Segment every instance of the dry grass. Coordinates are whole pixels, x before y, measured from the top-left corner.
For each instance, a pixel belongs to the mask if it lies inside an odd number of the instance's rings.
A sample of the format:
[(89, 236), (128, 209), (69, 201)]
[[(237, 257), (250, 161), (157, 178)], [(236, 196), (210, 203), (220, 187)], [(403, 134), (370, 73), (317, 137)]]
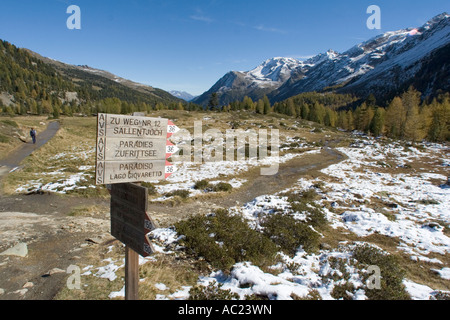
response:
[[(156, 261), (151, 261), (140, 267), (140, 278), (145, 280), (140, 282), (139, 287), (139, 296), (141, 300), (155, 300), (157, 294), (169, 296), (179, 290), (184, 286), (194, 286), (197, 282), (199, 274), (194, 270), (189, 262), (185, 260), (177, 260), (173, 257), (168, 255), (156, 255)], [(165, 290), (160, 290), (155, 285), (157, 284), (164, 284), (167, 289)]]
[[(42, 184), (65, 178), (78, 171), (81, 166), (94, 166), (95, 152), (96, 118), (63, 118), (61, 128), (56, 137), (30, 157), (24, 161), (24, 168), (9, 175), (5, 182), (5, 192), (14, 193), (18, 185), (26, 184), (31, 180), (41, 179)], [(327, 131), (323, 128), (314, 131), (314, 125), (305, 121), (298, 121), (294, 119), (287, 119), (278, 115), (265, 116), (246, 113), (211, 113), (163, 110), (147, 116), (170, 118), (178, 127), (186, 129), (193, 135), (194, 121), (202, 121), (203, 131), (214, 128), (223, 132), (234, 127), (245, 130), (250, 129), (256, 130), (273, 128), (280, 130), (280, 138), (293, 137), (301, 137), (305, 142), (319, 145), (332, 140), (340, 141), (338, 146), (347, 146), (352, 141), (343, 133)], [(199, 272), (193, 269), (190, 261), (183, 259), (179, 260), (169, 255), (155, 255), (156, 260), (148, 262), (140, 267), (140, 278), (144, 279), (139, 286), (141, 299), (155, 299), (158, 294), (167, 296), (185, 286), (195, 285), (198, 278)], [(376, 234), (366, 237), (359, 237), (347, 230), (327, 228), (323, 232), (324, 238), (320, 241), (336, 249), (342, 241), (354, 242), (363, 241), (375, 244), (399, 258), (400, 265), (406, 271), (408, 279), (443, 290), (450, 290), (449, 284), (429, 269), (432, 268), (441, 269), (442, 265), (414, 261), (408, 256), (398, 250), (399, 239)], [(98, 300), (107, 299), (110, 292), (120, 290), (124, 284), (124, 270), (117, 271), (118, 278), (114, 282), (91, 275), (82, 277), (82, 290), (71, 290), (64, 288), (56, 299), (79, 299)], [(230, 198), (241, 201), (241, 194), (248, 189), (252, 182), (260, 176), (259, 168), (253, 168), (234, 177), (248, 180), (240, 189), (234, 189), (229, 193), (208, 193), (185, 200), (177, 199), (173, 200), (173, 206), (193, 207), (198, 200), (214, 200), (219, 203)], [(120, 264), (124, 257), (123, 246), (117, 241), (93, 247), (83, 259), (81, 268), (91, 265), (97, 266), (105, 265), (104, 259), (110, 258)], [(394, 162), (371, 168), (373, 172), (390, 173), (413, 173), (427, 172), (446, 173), (445, 168), (436, 166), (435, 159), (424, 157), (413, 161), (408, 168), (397, 168)], [(329, 159), (325, 153), (301, 157), (287, 166), (302, 166)], [(328, 177), (319, 171), (324, 165), (304, 173), (305, 179), (317, 179), (336, 182), (336, 178)], [(366, 205), (389, 216), (390, 210), (383, 210), (386, 204), (376, 198), (367, 199)], [(73, 215), (89, 216), (95, 212), (97, 208), (81, 206), (72, 211)], [(430, 253), (429, 258), (437, 258), (445, 265), (450, 265), (450, 257)], [(18, 119), (13, 119), (25, 127), (32, 125), (31, 120), (39, 122), (43, 119)], [(261, 192), (273, 190), (271, 181), (261, 187)], [(56, 177), (44, 173), (61, 169), (61, 174)], [(163, 283), (168, 289), (163, 291), (157, 289), (155, 284)], [(91, 151), (86, 158), (78, 156), (87, 151)], [(88, 170), (87, 175), (93, 176), (94, 169)], [(75, 155), (71, 156), (55, 157), (60, 154)], [(326, 185), (320, 190), (326, 195)], [(97, 192), (89, 196), (99, 196)], [(395, 215), (387, 218), (395, 219)], [(328, 155), (330, 160), (335, 159)], [(112, 250), (107, 249), (112, 246)]]
[(72, 208), (70, 213), (68, 214), (69, 216), (80, 217), (93, 217), (98, 215), (103, 212), (108, 212), (110, 207), (106, 208), (98, 205), (81, 205)]
[[(125, 254), (124, 246), (116, 240), (110, 240), (100, 245), (94, 246), (83, 256), (83, 263), (78, 265), (81, 270), (81, 275), (86, 271), (82, 269), (88, 268), (92, 274), (81, 276), (81, 289), (69, 289), (65, 286), (57, 295), (54, 300), (110, 300), (109, 293), (120, 291), (124, 286), (125, 271), (123, 267), (119, 269), (115, 272), (117, 278), (112, 281), (96, 276), (97, 268), (109, 264), (111, 260), (118, 266), (123, 266)], [(139, 300), (155, 300), (158, 295), (169, 295), (174, 293), (179, 290), (184, 286), (192, 286), (196, 284), (198, 279), (199, 274), (188, 261), (175, 259), (175, 257), (168, 255), (154, 254), (155, 261), (150, 260), (139, 267)], [(167, 289), (163, 290), (158, 289), (156, 284), (164, 284)], [(122, 300), (124, 297), (116, 297), (115, 300)]]
[[(438, 290), (450, 291), (450, 281), (446, 280), (439, 276), (433, 269), (439, 270), (446, 266), (450, 266), (450, 256), (436, 253), (430, 253), (426, 257), (430, 259), (436, 259), (442, 262), (442, 264), (429, 262), (418, 260), (412, 260), (410, 255), (399, 249), (400, 239), (383, 235), (376, 233), (366, 237), (359, 237), (347, 230), (341, 228), (337, 229), (330, 229), (325, 231), (323, 241), (336, 249), (340, 241), (347, 241), (350, 243), (357, 241), (374, 244), (398, 258), (400, 267), (406, 272), (405, 277), (414, 282), (425, 285)], [(396, 158), (388, 158), (386, 155), (386, 161), (377, 163), (377, 165), (368, 167), (364, 166), (358, 169), (363, 172), (368, 168), (371, 172), (380, 173), (387, 173), (392, 175), (407, 174), (413, 176), (420, 176), (421, 173), (435, 173), (447, 176), (449, 171), (446, 167), (441, 165), (441, 160), (427, 156), (420, 156), (412, 159), (406, 167), (397, 167)], [(396, 221), (396, 211), (392, 210), (391, 206), (400, 205), (405, 205), (390, 199), (390, 193), (381, 190), (377, 195), (368, 199), (363, 198), (350, 202), (342, 203), (338, 200), (339, 206), (336, 208), (329, 209), (336, 214), (340, 214), (347, 210), (353, 203), (357, 208), (362, 202), (367, 207), (373, 209), (377, 212), (382, 214), (392, 221)], [(445, 183), (447, 181), (436, 179), (429, 179), (432, 184), (437, 186)], [(335, 183), (340, 181), (330, 177), (321, 177), (321, 181), (329, 181)], [(447, 225), (444, 222), (430, 219), (442, 225)], [(442, 151), (442, 158), (445, 159), (445, 151)], [(445, 228), (444, 233), (448, 234), (447, 228)]]
[[(95, 168), (95, 152), (96, 118), (65, 118), (61, 120), (61, 128), (57, 133), (54, 138), (23, 161), (21, 165), (21, 169), (15, 171), (7, 176), (4, 180), (4, 192), (7, 194), (14, 194), (18, 187), (36, 184), (45, 185), (49, 183), (62, 182), (68, 179), (75, 174), (83, 173), (83, 178), (78, 185), (83, 186), (90, 186), (94, 180)], [(94, 195), (101, 195), (104, 193), (98, 188), (79, 189), (81, 196), (85, 192), (88, 196), (90, 191)]]
[(405, 254), (398, 254), (400, 266), (406, 271), (406, 278), (414, 282), (421, 284), (426, 285), (436, 290), (450, 291), (450, 281), (442, 278), (439, 274), (431, 269), (435, 269), (439, 270), (446, 266), (450, 266), (450, 257), (447, 255), (443, 255), (435, 253), (430, 253), (427, 257), (431, 259), (435, 258), (439, 260), (444, 264), (439, 264), (422, 261), (413, 261), (409, 255)]
[(348, 243), (363, 242), (374, 244), (398, 258), (399, 265), (406, 273), (405, 278), (420, 284), (426, 285), (437, 290), (450, 291), (450, 281), (444, 279), (430, 269), (440, 269), (444, 266), (450, 265), (450, 256), (434, 253), (430, 253), (427, 257), (431, 259), (435, 258), (441, 261), (444, 264), (439, 264), (422, 261), (416, 261), (412, 260), (410, 255), (406, 254), (398, 249), (400, 242), (398, 238), (391, 237), (375, 233), (366, 237), (359, 237), (347, 230), (341, 228), (335, 229), (329, 228), (323, 232), (324, 238), (321, 240), (333, 248), (337, 248), (340, 242), (347, 241)]
[[(113, 281), (93, 275), (97, 272), (97, 267), (109, 265), (109, 261), (103, 261), (106, 259), (111, 259), (118, 262), (114, 263), (117, 265), (121, 265), (124, 258), (126, 248), (116, 240), (110, 240), (100, 245), (95, 245), (89, 248), (85, 249), (81, 262), (73, 263), (81, 269), (81, 284), (80, 289), (68, 289), (66, 286), (56, 295), (55, 300), (109, 300), (108, 295), (112, 292), (121, 290), (124, 284), (124, 269), (119, 270), (116, 272), (117, 278)], [(82, 275), (88, 270), (94, 274), (88, 275)], [(95, 266), (95, 268), (91, 270), (90, 266)]]
[[(10, 174), (4, 182), (4, 193), (9, 194), (14, 194), (19, 186), (30, 186), (37, 183), (41, 185), (63, 181), (68, 179), (74, 174), (84, 172), (84, 182), (80, 182), (78, 186), (89, 187), (85, 189), (77, 188), (76, 193), (86, 196), (106, 196), (105, 192), (102, 187), (88, 188), (93, 185), (95, 170), (96, 117), (61, 117), (61, 128), (54, 138), (41, 148), (23, 161), (23, 168)], [(274, 115), (265, 116), (248, 112), (229, 113), (195, 112), (164, 110), (147, 115), (151, 117), (162, 117), (171, 119), (180, 129), (187, 129), (193, 137), (194, 125), (195, 121), (201, 121), (203, 133), (209, 129), (220, 130), (224, 135), (228, 129), (237, 128), (245, 130), (253, 128), (257, 133), (259, 129), (278, 129), (280, 133), (281, 144), (288, 137), (300, 137), (307, 143), (321, 145), (329, 136), (330, 132), (323, 130), (319, 133), (311, 132), (312, 128), (307, 121), (281, 118)], [(44, 130), (43, 126), (38, 126), (41, 121), (48, 121), (42, 117), (17, 117), (13, 119), (22, 127), (27, 128), (31, 126), (37, 126), (39, 131)], [(13, 149), (13, 144), (0, 144), (0, 148), (4, 147), (5, 153)], [(90, 167), (86, 170), (80, 170), (80, 167)]]

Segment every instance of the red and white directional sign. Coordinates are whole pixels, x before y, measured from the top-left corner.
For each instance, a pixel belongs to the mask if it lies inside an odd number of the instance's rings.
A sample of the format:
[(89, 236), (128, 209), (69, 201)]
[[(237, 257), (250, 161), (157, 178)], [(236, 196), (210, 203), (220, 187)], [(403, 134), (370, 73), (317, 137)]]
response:
[(98, 114), (96, 166), (96, 185), (132, 182), (144, 182), (165, 179), (176, 171), (175, 166), (165, 160), (179, 150), (168, 139), (180, 129), (168, 119), (121, 115), (105, 114)]

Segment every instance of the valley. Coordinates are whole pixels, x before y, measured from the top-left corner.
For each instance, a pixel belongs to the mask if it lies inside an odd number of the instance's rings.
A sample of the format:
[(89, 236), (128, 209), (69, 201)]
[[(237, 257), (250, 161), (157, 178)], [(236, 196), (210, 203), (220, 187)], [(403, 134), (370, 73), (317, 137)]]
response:
[[(273, 7), (263, 0), (241, 12), (230, 3), (209, 1), (207, 6), (193, 8), (191, 4), (167, 2), (141, 6), (112, 3), (101, 11), (104, 29), (96, 29), (91, 19), (99, 8), (89, 3), (78, 7), (79, 28), (47, 26), (46, 31), (25, 27), (29, 20), (17, 18), (20, 28), (2, 11), (2, 31), (0, 43), (0, 300), (125, 300), (126, 256), (130, 249), (112, 235), (130, 240), (138, 248), (143, 241), (147, 257), (139, 256), (139, 300), (172, 301), (253, 300), (263, 301), (348, 300), (450, 300), (450, 17), (445, 7), (418, 9), (422, 4), (409, 8), (416, 12), (413, 20), (380, 9), (374, 21), (380, 18), (389, 29), (354, 22), (367, 19), (360, 3), (338, 14), (334, 3), (321, 4), (319, 18), (298, 2)], [(130, 179), (141, 185), (121, 191), (109, 185)], [(123, 201), (110, 198), (125, 193), (140, 190)], [(36, 10), (50, 14), (54, 8), (42, 3)], [(67, 59), (68, 63), (43, 56), (39, 51)], [(404, 7), (396, 2), (389, 5), (404, 14)], [(17, 45), (31, 45), (37, 52)]]
[[(369, 244), (395, 258), (404, 275), (402, 291), (413, 299), (426, 299), (443, 296), (450, 288), (446, 273), (449, 267), (448, 204), (448, 146), (439, 144), (409, 144), (387, 139), (378, 140), (359, 133), (352, 134), (329, 129), (311, 122), (289, 119), (273, 114), (251, 116), (221, 113), (162, 111), (156, 115), (171, 119), (178, 127), (192, 130), (195, 121), (201, 121), (205, 125), (212, 124), (220, 130), (226, 130), (231, 122), (239, 122), (240, 127), (255, 130), (267, 125), (280, 130), (279, 170), (275, 176), (260, 176), (260, 167), (268, 165), (263, 161), (243, 160), (196, 163), (186, 161), (178, 163), (172, 159), (179, 170), (165, 181), (149, 184), (151, 216), (159, 226), (151, 235), (158, 254), (140, 260), (141, 277), (140, 294), (142, 299), (188, 299), (190, 289), (210, 286), (218, 294), (230, 291), (242, 299), (247, 295), (279, 300), (317, 297), (333, 300), (342, 286), (353, 287), (344, 298), (366, 299), (370, 292), (364, 285), (365, 266), (355, 264), (360, 244)], [(20, 167), (3, 177), (2, 213), (2, 252), (18, 243), (26, 243), (29, 250), (26, 257), (1, 256), (2, 299), (123, 299), (124, 246), (109, 234), (109, 194), (102, 186), (93, 187), (96, 118), (61, 118), (61, 127), (54, 138), (22, 162)], [(301, 246), (291, 254), (281, 251), (273, 265), (260, 265), (256, 262), (237, 260), (231, 270), (214, 269), (215, 262), (206, 256), (197, 257), (185, 250), (176, 226), (194, 216), (207, 217), (221, 209), (244, 218), (253, 230), (262, 230), (260, 225), (268, 216), (283, 213), (300, 221), (308, 221), (311, 213), (323, 215), (325, 223), (313, 227), (320, 236), (313, 251)], [(70, 275), (66, 271), (71, 264), (77, 266), (81, 272), (82, 289), (69, 289), (66, 282)], [(200, 180), (211, 186), (224, 182), (232, 187), (226, 191), (197, 188)], [(211, 141), (204, 140), (201, 147), (205, 152), (210, 146)]]

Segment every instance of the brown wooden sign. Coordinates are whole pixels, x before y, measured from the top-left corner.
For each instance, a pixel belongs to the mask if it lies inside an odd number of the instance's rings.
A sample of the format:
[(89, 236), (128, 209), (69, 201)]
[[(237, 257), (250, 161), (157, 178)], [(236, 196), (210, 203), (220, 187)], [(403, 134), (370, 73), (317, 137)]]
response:
[(168, 119), (108, 114), (98, 114), (96, 165), (96, 184), (112, 184), (130, 182), (145, 182), (165, 179), (176, 171), (174, 166), (165, 160), (178, 149), (167, 139), (179, 129)]
[[(111, 184), (131, 182), (143, 182), (148, 181), (161, 180), (166, 178), (166, 168), (172, 166), (166, 160), (139, 160), (137, 161), (123, 161), (119, 162), (115, 161), (102, 163), (98, 166), (97, 175), (97, 179), (102, 181), (102, 184)], [(169, 164), (169, 166), (165, 165)]]
[(119, 115), (111, 114), (98, 114), (98, 136), (129, 138), (139, 137), (145, 139), (167, 139), (169, 120), (161, 118), (154, 118), (138, 116)]
[(133, 159), (150, 160), (165, 159), (166, 153), (167, 140), (159, 139), (122, 138), (118, 137), (112, 137), (108, 138), (104, 137), (99, 139), (98, 143), (99, 149), (105, 151), (99, 156), (99, 160), (110, 161), (129, 161)]
[(117, 184), (112, 185), (111, 194), (111, 234), (116, 238), (128, 246), (137, 253), (144, 257), (148, 256), (154, 252), (147, 234), (156, 228), (154, 223), (148, 213), (148, 189), (131, 183)]

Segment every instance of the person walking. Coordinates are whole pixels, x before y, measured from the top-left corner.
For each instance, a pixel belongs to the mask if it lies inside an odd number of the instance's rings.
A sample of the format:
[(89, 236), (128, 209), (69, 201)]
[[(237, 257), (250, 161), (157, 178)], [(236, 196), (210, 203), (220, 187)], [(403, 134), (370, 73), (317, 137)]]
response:
[(36, 132), (34, 128), (31, 128), (30, 133), (31, 139), (32, 137), (33, 144), (36, 144)]

